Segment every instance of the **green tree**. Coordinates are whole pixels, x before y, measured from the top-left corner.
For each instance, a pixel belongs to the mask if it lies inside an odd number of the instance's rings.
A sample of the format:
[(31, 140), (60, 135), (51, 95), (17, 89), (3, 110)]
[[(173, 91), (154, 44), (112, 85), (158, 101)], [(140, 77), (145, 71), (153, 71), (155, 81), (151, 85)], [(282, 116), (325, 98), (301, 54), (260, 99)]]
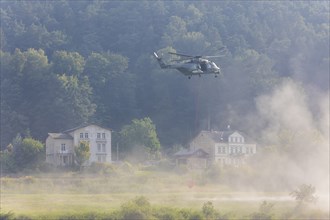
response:
[(159, 151), (161, 147), (160, 143), (157, 136), (156, 128), (151, 119), (147, 117), (146, 118), (140, 119), (134, 119), (130, 125), (125, 125), (120, 132), (121, 140), (121, 146), (122, 146), (128, 151), (130, 151), (137, 147), (144, 147), (148, 153), (152, 156), (156, 156), (156, 155)]
[(41, 142), (30, 137), (24, 138), (22, 138), (18, 135), (13, 141), (12, 146), (13, 144), (13, 149), (12, 156), (17, 169), (20, 170), (27, 169), (25, 168), (31, 169), (35, 169), (45, 158), (45, 150), (44, 146)]
[(57, 112), (55, 112), (57, 119), (62, 127), (70, 127), (76, 124), (81, 124), (88, 121), (90, 117), (94, 114), (96, 106), (91, 100), (92, 90), (89, 84), (88, 78), (84, 77), (80, 79), (76, 76), (62, 75), (58, 77), (60, 84), (60, 89), (61, 93), (56, 96), (55, 99), (57, 106), (56, 105)]
[(90, 84), (93, 89), (93, 99), (97, 106), (94, 119), (105, 126), (110, 126), (115, 129), (120, 127), (124, 124), (129, 122), (128, 120), (135, 115), (136, 108), (135, 101), (135, 77), (127, 71), (128, 65), (128, 60), (126, 57), (108, 52), (106, 53), (93, 53), (87, 58), (84, 73), (89, 78)]
[(59, 51), (55, 51), (52, 58), (53, 66), (53, 72), (57, 74), (62, 74), (78, 76), (83, 72), (85, 63), (84, 57), (82, 57), (79, 53), (75, 52)]
[(77, 164), (80, 168), (84, 165), (84, 163), (88, 161), (90, 157), (90, 147), (89, 142), (83, 141), (82, 141), (74, 148), (75, 154), (75, 160)]

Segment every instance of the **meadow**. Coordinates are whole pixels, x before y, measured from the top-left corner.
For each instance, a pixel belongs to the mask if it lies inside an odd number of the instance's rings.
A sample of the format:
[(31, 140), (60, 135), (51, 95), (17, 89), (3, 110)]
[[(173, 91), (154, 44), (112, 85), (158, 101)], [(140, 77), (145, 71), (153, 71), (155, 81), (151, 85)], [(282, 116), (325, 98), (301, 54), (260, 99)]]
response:
[(328, 210), (321, 209), (318, 204), (307, 204), (299, 208), (296, 201), (289, 196), (289, 192), (259, 191), (244, 188), (240, 189), (210, 181), (199, 171), (192, 171), (184, 172), (176, 170), (169, 171), (147, 170), (127, 164), (118, 169), (110, 166), (99, 169), (81, 172), (64, 171), (47, 173), (40, 173), (27, 175), (5, 176), (1, 177), (1, 219), (301, 219), (328, 219), (329, 215)]

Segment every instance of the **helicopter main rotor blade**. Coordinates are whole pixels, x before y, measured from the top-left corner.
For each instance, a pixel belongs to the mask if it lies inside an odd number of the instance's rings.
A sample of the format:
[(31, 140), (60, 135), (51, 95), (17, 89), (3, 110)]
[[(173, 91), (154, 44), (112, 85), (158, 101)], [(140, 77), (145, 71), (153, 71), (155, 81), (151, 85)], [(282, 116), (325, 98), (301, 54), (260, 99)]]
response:
[(226, 55), (218, 55), (214, 56), (202, 56), (202, 58), (217, 58), (225, 56)]
[(171, 52), (167, 52), (170, 54), (179, 56), (184, 57), (190, 58), (194, 58), (196, 56), (194, 56), (183, 54)]

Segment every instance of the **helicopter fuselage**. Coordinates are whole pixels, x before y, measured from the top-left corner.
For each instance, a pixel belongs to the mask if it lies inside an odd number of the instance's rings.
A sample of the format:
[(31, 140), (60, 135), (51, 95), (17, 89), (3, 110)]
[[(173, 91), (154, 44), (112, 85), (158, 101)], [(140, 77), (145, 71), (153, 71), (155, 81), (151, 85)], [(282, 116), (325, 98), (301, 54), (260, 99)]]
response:
[(215, 74), (216, 77), (221, 72), (219, 67), (213, 62), (206, 59), (198, 58), (191, 59), (186, 61), (181, 61), (181, 62), (165, 64), (161, 58), (155, 53), (154, 54), (161, 68), (166, 69), (176, 69), (182, 73), (190, 78), (190, 77), (194, 75), (198, 75), (200, 76), (203, 74)]

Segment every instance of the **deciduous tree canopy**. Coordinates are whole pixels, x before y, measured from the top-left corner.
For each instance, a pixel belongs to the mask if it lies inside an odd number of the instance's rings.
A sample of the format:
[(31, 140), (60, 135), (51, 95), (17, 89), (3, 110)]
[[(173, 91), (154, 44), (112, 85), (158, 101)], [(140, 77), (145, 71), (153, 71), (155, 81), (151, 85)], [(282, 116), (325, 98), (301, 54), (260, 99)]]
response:
[[(244, 123), (235, 117), (255, 111), (254, 100), (256, 96), (268, 92), (283, 78), (291, 78), (311, 87), (315, 87), (319, 90), (329, 90), (329, 4), (325, 1), (302, 2), (264, 1), (247, 2), (241, 1), (75, 1), (64, 0), (62, 1), (3, 1), (0, 6), (1, 26), (1, 149), (5, 148), (18, 132), (23, 134), (29, 131), (34, 138), (45, 140), (48, 132), (60, 131), (87, 122), (95, 122), (118, 131), (133, 119), (149, 117), (157, 127), (158, 136), (162, 145), (169, 146), (175, 143), (184, 144), (200, 130), (209, 128), (220, 129), (230, 123), (234, 127), (244, 127)], [(195, 55), (218, 55), (221, 47), (226, 47), (228, 51), (225, 57), (213, 60), (222, 67), (223, 77), (218, 79), (208, 76), (189, 80), (176, 71), (161, 70), (152, 56), (153, 51), (175, 51)]]

